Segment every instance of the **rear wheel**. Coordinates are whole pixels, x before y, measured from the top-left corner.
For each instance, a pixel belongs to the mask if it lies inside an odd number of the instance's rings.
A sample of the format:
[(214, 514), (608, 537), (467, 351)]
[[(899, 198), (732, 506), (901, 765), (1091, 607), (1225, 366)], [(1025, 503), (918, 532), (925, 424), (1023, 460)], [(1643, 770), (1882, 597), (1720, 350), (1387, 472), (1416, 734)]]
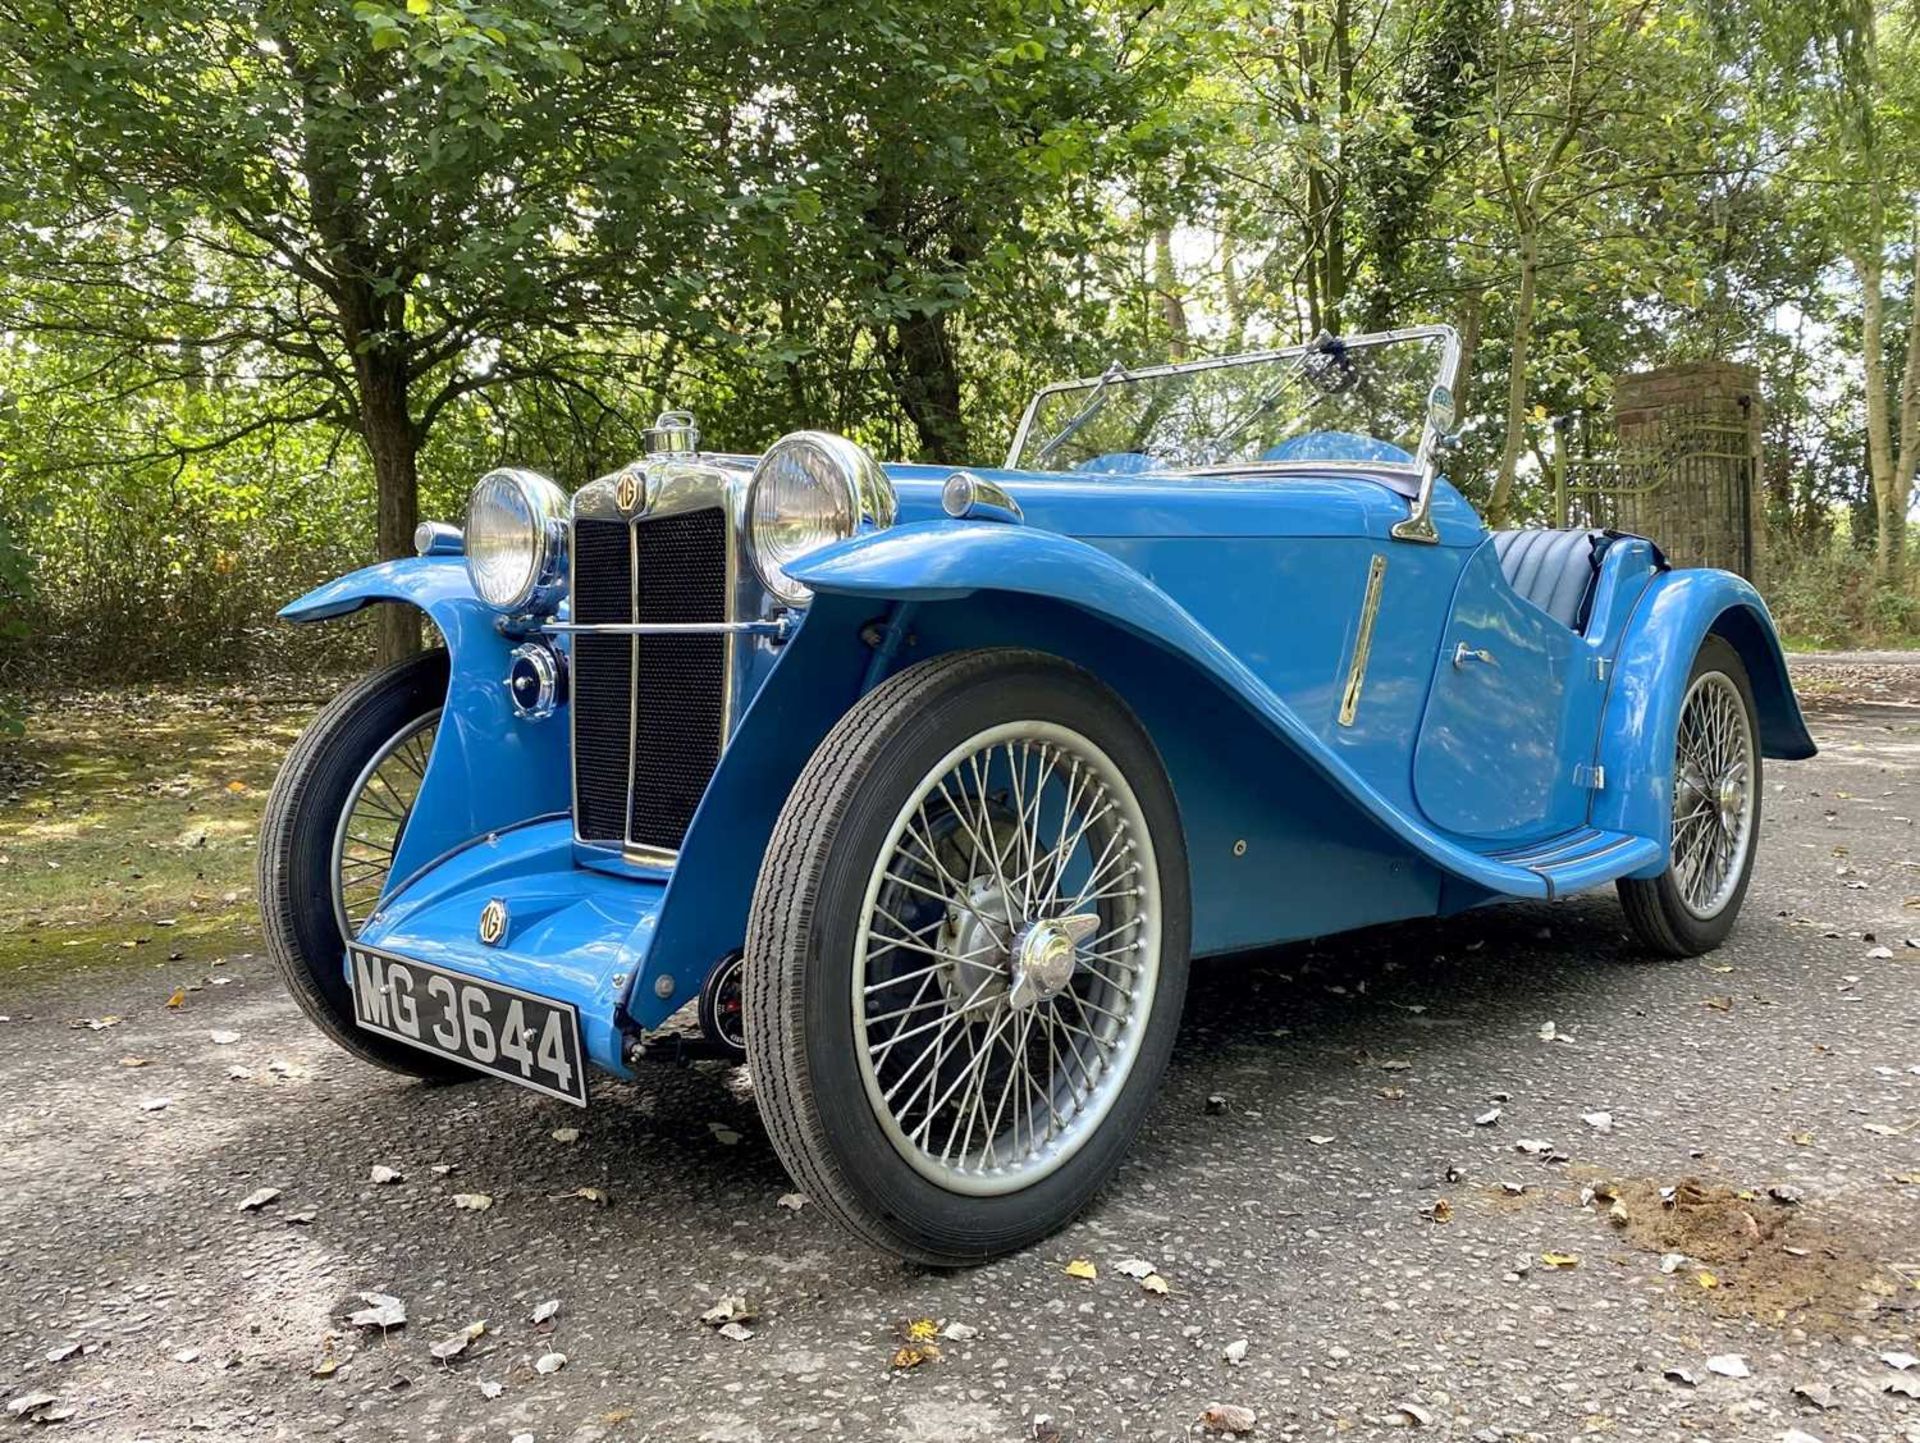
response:
[(937, 658), (901, 673), (861, 700), (824, 740), (792, 791), (765, 857), (750, 919), (746, 953), (746, 1041), (758, 1099), (777, 1150), (796, 1180), (821, 1207), (866, 1241), (910, 1259), (942, 1266), (978, 1262), (1028, 1245), (1070, 1221), (1114, 1170), (1149, 1109), (1173, 1041), (1187, 978), (1187, 864), (1172, 792), (1151, 741), (1121, 700), (1083, 671), (1038, 653), (982, 650)]
[(1674, 957), (1697, 956), (1718, 946), (1731, 931), (1747, 890), (1759, 842), (1762, 770), (1755, 706), (1749, 678), (1737, 651), (1721, 637), (1708, 636), (1694, 660), (1677, 727), (1669, 869), (1655, 879), (1622, 879), (1617, 885), (1630, 926), (1639, 942), (1653, 950)]
[(367, 923), (384, 888), (424, 775), (447, 690), (449, 661), (444, 650), (433, 650), (388, 666), (344, 690), (309, 723), (282, 765), (265, 808), (258, 851), (258, 890), (267, 950), (297, 1003), (323, 1032), (348, 1052), (389, 1070), (442, 1080), (472, 1076), (465, 1069), (357, 1027), (344, 965), (345, 943)]

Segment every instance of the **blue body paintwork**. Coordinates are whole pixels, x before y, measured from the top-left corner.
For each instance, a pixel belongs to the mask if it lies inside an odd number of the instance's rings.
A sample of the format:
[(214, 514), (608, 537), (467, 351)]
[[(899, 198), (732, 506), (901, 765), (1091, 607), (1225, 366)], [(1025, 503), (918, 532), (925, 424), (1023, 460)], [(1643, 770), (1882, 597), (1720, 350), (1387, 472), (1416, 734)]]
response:
[[(309, 622), (389, 599), (421, 606), (448, 640), (453, 678), (441, 731), (386, 899), (363, 936), (372, 944), (578, 1005), (593, 1061), (622, 1073), (624, 1039), (684, 1006), (715, 962), (742, 943), (747, 909), (775, 818), (806, 759), (855, 698), (894, 671), (949, 650), (1014, 644), (1086, 665), (1135, 709), (1159, 748), (1175, 790), (1191, 864), (1195, 951), (1216, 954), (1511, 898), (1546, 898), (1666, 866), (1674, 732), (1687, 669), (1705, 634), (1717, 631), (1740, 650), (1755, 684), (1766, 756), (1812, 755), (1769, 617), (1750, 586), (1725, 572), (1668, 572), (1649, 542), (1624, 538), (1608, 550), (1581, 634), (1514, 594), (1474, 510), (1443, 481), (1433, 502), (1438, 545), (1394, 542), (1388, 531), (1408, 510), (1405, 474), (1311, 473), (1228, 477), (980, 471), (1019, 500), (1025, 524), (948, 520), (938, 507), (947, 468), (894, 465), (900, 524), (826, 549), (791, 569), (816, 595), (796, 634), (755, 663), (753, 691), (667, 878), (641, 879), (580, 864), (571, 845), (566, 716), (535, 724), (514, 719), (501, 682), (512, 642), (470, 592), (458, 557), (390, 562), (329, 583), (282, 613)], [(1362, 697), (1351, 726), (1338, 721), (1371, 561), (1387, 560)], [(498, 949), (477, 943), (477, 912), (494, 895), (509, 901), (512, 930)], [(1496, 655), (1495, 666), (1452, 663), (1461, 642)], [(1602, 767), (1606, 785), (1591, 790), (1574, 768)]]

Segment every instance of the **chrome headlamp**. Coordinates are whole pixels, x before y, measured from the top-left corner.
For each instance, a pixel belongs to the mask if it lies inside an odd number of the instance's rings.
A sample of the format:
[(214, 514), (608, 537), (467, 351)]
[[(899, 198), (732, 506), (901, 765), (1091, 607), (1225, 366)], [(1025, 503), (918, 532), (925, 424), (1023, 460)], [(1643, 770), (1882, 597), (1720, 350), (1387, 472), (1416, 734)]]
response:
[(559, 487), (538, 473), (518, 468), (500, 468), (485, 474), (470, 494), (464, 531), (467, 570), (477, 596), (492, 608), (510, 615), (548, 615), (556, 608), (566, 586), (568, 500)]
[(812, 596), (808, 588), (790, 575), (788, 568), (809, 554), (856, 534), (863, 521), (881, 529), (893, 525), (897, 509), (895, 490), (878, 462), (860, 445), (830, 432), (802, 431), (781, 438), (760, 458), (752, 477), (746, 502), (748, 550), (760, 581), (774, 596), (790, 605), (804, 605)]

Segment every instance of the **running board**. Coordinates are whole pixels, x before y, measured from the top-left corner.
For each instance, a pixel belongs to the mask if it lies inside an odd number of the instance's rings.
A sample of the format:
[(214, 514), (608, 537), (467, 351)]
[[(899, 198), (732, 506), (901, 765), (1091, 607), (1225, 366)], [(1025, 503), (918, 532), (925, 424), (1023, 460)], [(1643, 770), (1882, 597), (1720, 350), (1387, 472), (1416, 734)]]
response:
[(1637, 835), (1583, 826), (1524, 846), (1485, 854), (1488, 860), (1530, 874), (1544, 883), (1549, 900), (1629, 875), (1662, 861), (1666, 851), (1660, 843)]

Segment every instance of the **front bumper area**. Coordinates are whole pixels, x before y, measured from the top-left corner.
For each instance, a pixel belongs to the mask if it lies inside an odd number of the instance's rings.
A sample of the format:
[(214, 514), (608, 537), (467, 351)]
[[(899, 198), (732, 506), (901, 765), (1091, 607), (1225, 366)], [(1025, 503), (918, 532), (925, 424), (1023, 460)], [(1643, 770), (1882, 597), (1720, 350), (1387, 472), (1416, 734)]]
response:
[[(385, 901), (361, 933), (360, 942), (442, 968), (574, 1005), (578, 1009), (587, 1059), (604, 1070), (626, 1077), (624, 1008), (633, 980), (644, 967), (666, 885), (665, 880), (614, 876), (576, 864), (570, 818), (560, 815), (480, 838), (415, 876)], [(493, 946), (481, 941), (481, 912), (495, 899), (506, 905), (505, 930)]]

